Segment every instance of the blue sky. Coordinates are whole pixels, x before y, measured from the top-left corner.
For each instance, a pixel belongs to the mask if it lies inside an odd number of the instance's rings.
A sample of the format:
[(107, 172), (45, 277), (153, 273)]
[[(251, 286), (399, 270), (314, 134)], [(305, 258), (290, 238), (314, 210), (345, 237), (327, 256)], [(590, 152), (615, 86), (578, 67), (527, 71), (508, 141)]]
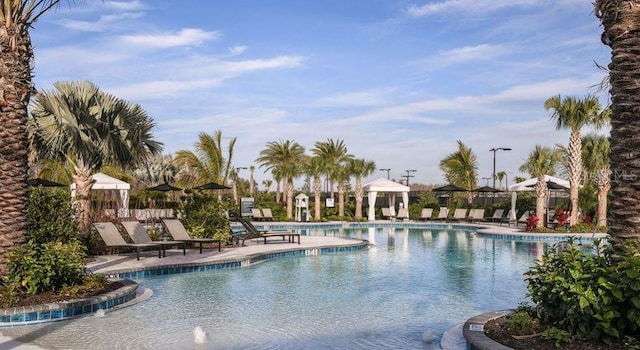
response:
[[(601, 30), (590, 0), (384, 0), (273, 0), (204, 1), (200, 0), (156, 0), (106, 1), (89, 0), (73, 5), (65, 5), (39, 19), (31, 33), (35, 51), (35, 81), (37, 89), (51, 89), (55, 81), (89, 80), (116, 96), (142, 105), (158, 124), (154, 137), (165, 144), (165, 154), (192, 147), (199, 133), (220, 130), (225, 138), (237, 137), (233, 162), (235, 167), (251, 166), (267, 142), (290, 139), (310, 150), (316, 141), (344, 139), (350, 154), (376, 162), (378, 168), (391, 168), (390, 177), (397, 179), (415, 169), (411, 182), (443, 184), (445, 180), (438, 166), (441, 159), (456, 149), (457, 139), (471, 147), (478, 157), (480, 178), (492, 176), (493, 147), (511, 147), (513, 151), (497, 153), (496, 171), (506, 171), (509, 179), (522, 175), (517, 170), (535, 144), (567, 144), (568, 131), (556, 131), (542, 103), (555, 94), (579, 96), (598, 92), (593, 88), (607, 75), (593, 64), (608, 65), (611, 53), (599, 40)], [(386, 176), (386, 172), (378, 171), (369, 180)], [(259, 170), (255, 173), (259, 181), (268, 177)]]

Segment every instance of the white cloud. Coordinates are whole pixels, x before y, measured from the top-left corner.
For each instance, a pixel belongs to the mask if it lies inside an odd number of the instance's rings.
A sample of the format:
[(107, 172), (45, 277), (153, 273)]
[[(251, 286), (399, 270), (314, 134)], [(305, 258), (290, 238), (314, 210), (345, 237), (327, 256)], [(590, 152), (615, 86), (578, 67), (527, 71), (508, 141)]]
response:
[(218, 39), (221, 35), (219, 32), (208, 32), (200, 29), (186, 28), (177, 33), (172, 33), (149, 35), (127, 35), (121, 37), (124, 41), (137, 46), (152, 48), (164, 48), (184, 46), (192, 46), (201, 44), (206, 41)]
[(104, 1), (104, 6), (107, 8), (113, 9), (117, 10), (128, 11), (136, 10), (144, 8), (144, 6), (139, 0), (135, 0), (133, 1)]
[(446, 0), (441, 2), (427, 4), (419, 6), (415, 5), (408, 8), (405, 12), (412, 17), (421, 17), (428, 16), (444, 12), (473, 13), (479, 13), (490, 12), (510, 7), (520, 7), (543, 6), (550, 1), (544, 0)]
[(325, 97), (320, 99), (313, 104), (324, 107), (348, 107), (359, 106), (363, 107), (370, 106), (379, 106), (390, 104), (386, 95), (394, 89), (389, 89), (382, 91), (366, 91), (346, 93), (337, 94)]
[(231, 55), (235, 56), (240, 55), (246, 51), (248, 47), (240, 45), (236, 45), (236, 46), (231, 47), (228, 49)]
[(219, 61), (222, 70), (229, 74), (235, 74), (252, 71), (271, 69), (280, 69), (301, 67), (304, 58), (300, 56), (289, 56), (285, 55), (269, 59), (259, 59), (239, 61)]
[(126, 96), (127, 99), (137, 100), (146, 99), (159, 99), (176, 96), (199, 90), (210, 88), (219, 85), (222, 81), (219, 79), (204, 79), (200, 80), (176, 81), (165, 80), (151, 81), (113, 88), (109, 90), (117, 96)]
[(99, 20), (94, 22), (65, 19), (57, 22), (65, 28), (76, 30), (91, 32), (101, 32), (109, 29), (113, 29), (113, 25), (120, 22), (136, 19), (143, 17), (145, 13), (139, 12), (128, 12), (111, 15), (104, 15), (100, 16)]

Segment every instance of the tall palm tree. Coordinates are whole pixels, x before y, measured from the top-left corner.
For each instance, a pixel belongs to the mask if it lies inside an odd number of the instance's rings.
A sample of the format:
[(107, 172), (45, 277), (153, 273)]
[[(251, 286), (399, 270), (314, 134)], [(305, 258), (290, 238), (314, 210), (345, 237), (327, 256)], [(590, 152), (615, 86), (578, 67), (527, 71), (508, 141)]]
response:
[(265, 193), (269, 193), (271, 185), (272, 185), (273, 181), (269, 179), (266, 179), (262, 181), (262, 184), (265, 188)]
[(162, 149), (162, 143), (155, 141), (151, 132), (155, 124), (141, 106), (122, 100), (102, 91), (93, 83), (86, 81), (80, 82), (58, 82), (54, 84), (55, 90), (49, 91), (41, 91), (36, 94), (31, 107), (31, 118), (26, 127), (33, 147), (37, 150), (41, 158), (60, 160), (73, 169), (72, 175), (76, 188), (79, 206), (79, 223), (81, 232), (86, 232), (90, 224), (90, 214), (92, 174), (105, 165), (113, 165), (129, 169), (140, 163), (147, 161), (150, 156), (160, 154)]
[(545, 179), (545, 175), (554, 175), (561, 156), (559, 152), (554, 148), (544, 147), (540, 145), (536, 145), (529, 155), (525, 162), (520, 166), (519, 171), (524, 173), (528, 173), (531, 177), (537, 178), (537, 183), (535, 188), (536, 196), (536, 215), (539, 219), (537, 223), (537, 227), (543, 227), (544, 223), (543, 219), (545, 208), (545, 201), (548, 189)]
[(166, 154), (164, 155), (158, 155), (151, 157), (145, 162), (137, 166), (133, 171), (133, 175), (137, 182), (143, 186), (148, 187), (154, 186), (163, 183), (174, 183), (178, 170), (174, 163), (172, 155)]
[(325, 173), (325, 164), (321, 158), (317, 156), (311, 156), (306, 158), (304, 173), (309, 176), (313, 178), (314, 207), (314, 221), (321, 221), (321, 198), (322, 186), (321, 175)]
[(0, 86), (0, 135), (0, 169), (0, 197), (3, 201), (0, 205), (0, 273), (5, 271), (4, 256), (8, 251), (18, 247), (25, 242), (26, 230), (27, 182), (28, 174), (28, 138), (25, 132), (28, 116), (27, 108), (34, 89), (32, 81), (32, 62), (34, 54), (29, 31), (41, 16), (59, 4), (61, 0), (5, 0), (0, 3), (0, 73), (2, 79)]
[(578, 223), (579, 202), (578, 191), (581, 180), (580, 178), (583, 172), (582, 165), (582, 157), (581, 128), (588, 126), (599, 128), (609, 123), (610, 109), (602, 109), (599, 101), (596, 96), (590, 95), (583, 98), (567, 97), (562, 98), (559, 94), (551, 97), (545, 101), (544, 106), (546, 110), (553, 109), (551, 119), (556, 121), (556, 130), (565, 129), (570, 129), (570, 138), (568, 146), (568, 164), (570, 188), (571, 211), (570, 216), (570, 224), (574, 225)]
[(346, 188), (346, 184), (349, 182), (350, 176), (349, 168), (347, 163), (343, 163), (339, 166), (334, 168), (333, 173), (333, 180), (337, 183), (338, 193), (338, 214), (340, 217), (344, 217), (345, 200)]
[(348, 153), (346, 145), (343, 140), (338, 140), (328, 139), (324, 142), (316, 142), (314, 148), (311, 150), (313, 154), (320, 157), (325, 163), (326, 175), (330, 185), (331, 198), (334, 199), (334, 172), (341, 166), (339, 165), (355, 157), (353, 155)]
[(598, 190), (598, 205), (596, 215), (597, 219), (596, 223), (598, 227), (602, 227), (606, 226), (607, 214), (607, 196), (611, 186), (610, 177), (611, 170), (609, 161), (610, 151), (610, 147), (609, 140), (603, 136), (594, 134), (590, 134), (582, 138), (583, 149), (582, 147), (583, 164), (585, 164), (585, 170), (589, 178), (596, 186)]
[(272, 168), (271, 171), (272, 176), (276, 184), (275, 195), (275, 202), (279, 204), (280, 202), (281, 204), (281, 183), (283, 179), (280, 169), (276, 168)]
[(364, 193), (362, 186), (362, 178), (366, 177), (372, 174), (376, 171), (376, 166), (375, 162), (363, 159), (354, 159), (349, 162), (349, 171), (355, 178), (355, 196), (356, 202), (355, 215), (355, 219), (358, 220), (362, 218), (362, 205), (363, 201)]
[(281, 175), (285, 185), (285, 190), (287, 201), (287, 216), (289, 219), (293, 218), (293, 200), (294, 188), (293, 179), (302, 174), (302, 165), (304, 162), (304, 148), (296, 142), (291, 140), (268, 142), (265, 149), (260, 152), (259, 156), (255, 161), (260, 163), (260, 167), (264, 167), (268, 170), (277, 169)]
[[(180, 150), (175, 154), (174, 162), (179, 170), (177, 184), (182, 187), (192, 187), (210, 182), (215, 182), (224, 185), (226, 185), (232, 170), (232, 161), (236, 137), (232, 138), (227, 145), (227, 150), (226, 155), (223, 149), (222, 142), (222, 132), (218, 130), (212, 135), (203, 132), (199, 134), (198, 141), (194, 145), (195, 151), (185, 150)], [(218, 192), (218, 198), (221, 199), (221, 192)]]
[(255, 166), (251, 165), (252, 166), (249, 166), (250, 175), (249, 184), (249, 196), (252, 198), (255, 190), (255, 182), (254, 178)]
[(503, 189), (502, 182), (506, 177), (506, 172), (502, 171), (501, 171), (496, 174), (496, 178), (498, 179), (499, 183), (500, 190), (501, 189)]
[(473, 153), (471, 148), (466, 146), (462, 141), (457, 140), (458, 150), (446, 156), (440, 163), (440, 169), (445, 173), (445, 177), (448, 182), (467, 190), (467, 200), (469, 205), (471, 205), (473, 199), (471, 191), (477, 187), (478, 179), (478, 164), (476, 155)]
[(603, 30), (601, 41), (611, 48), (612, 61), (608, 66), (611, 101), (611, 128), (610, 137), (611, 149), (610, 166), (615, 171), (611, 182), (610, 201), (610, 208), (608, 216), (609, 232), (612, 236), (611, 242), (617, 247), (628, 240), (636, 241), (640, 240), (640, 212), (629, 208), (638, 208), (640, 201), (638, 190), (640, 186), (640, 178), (635, 170), (640, 159), (640, 140), (637, 136), (640, 131), (640, 120), (637, 113), (640, 108), (640, 96), (637, 92), (640, 88), (640, 79), (638, 79), (638, 63), (640, 59), (638, 48), (638, 32), (634, 28), (640, 28), (640, 7), (637, 0), (595, 0), (595, 15), (600, 19)]

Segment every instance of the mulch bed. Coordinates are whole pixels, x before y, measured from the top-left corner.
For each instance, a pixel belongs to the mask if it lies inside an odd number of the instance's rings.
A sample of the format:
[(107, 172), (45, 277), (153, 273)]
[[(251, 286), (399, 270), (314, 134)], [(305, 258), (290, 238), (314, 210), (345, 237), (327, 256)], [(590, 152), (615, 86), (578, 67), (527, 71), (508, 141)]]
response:
[[(86, 293), (81, 293), (68, 295), (64, 295), (54, 291), (41, 293), (36, 295), (24, 294), (19, 302), (12, 307), (29, 306), (40, 305), (40, 304), (60, 302), (90, 297), (110, 292), (120, 288), (124, 285), (118, 281), (114, 281), (104, 288), (85, 292)], [(0, 303), (0, 308), (9, 307)]]
[[(546, 340), (540, 336), (533, 337), (525, 339), (515, 339), (513, 335), (517, 336), (521, 334), (514, 334), (508, 330), (505, 324), (506, 318), (502, 317), (486, 323), (484, 327), (486, 336), (502, 344), (517, 350), (554, 350), (558, 349), (552, 340)], [(621, 343), (610, 345), (575, 340), (569, 344), (562, 344), (561, 349), (566, 350), (619, 350), (628, 349), (628, 347)], [(547, 327), (541, 326), (535, 333), (541, 332)]]

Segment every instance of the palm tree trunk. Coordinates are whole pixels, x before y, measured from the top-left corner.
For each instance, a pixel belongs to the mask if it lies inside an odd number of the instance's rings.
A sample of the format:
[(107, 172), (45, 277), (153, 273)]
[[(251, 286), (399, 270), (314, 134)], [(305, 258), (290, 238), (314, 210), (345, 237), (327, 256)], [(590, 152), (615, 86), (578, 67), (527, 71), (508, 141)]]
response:
[(571, 210), (569, 220), (571, 226), (575, 225), (579, 223), (579, 195), (578, 191), (582, 172), (582, 152), (580, 130), (570, 132), (571, 133), (568, 150), (569, 158), (569, 171), (570, 193)]
[(540, 176), (537, 183), (535, 193), (536, 191), (536, 216), (538, 217), (538, 221), (535, 227), (539, 228), (544, 226), (544, 222), (545, 204), (547, 192), (547, 188), (546, 184), (544, 180), (544, 176)]
[(278, 180), (276, 181), (276, 185), (275, 202), (277, 203), (281, 203), (281, 188), (280, 181)]
[(597, 172), (595, 182), (598, 188), (598, 201), (597, 214), (596, 212), (597, 219), (596, 223), (597, 227), (603, 227), (607, 226), (607, 219), (608, 193), (611, 187), (610, 180), (610, 168), (607, 164), (606, 166), (604, 166)]
[(337, 188), (338, 186), (338, 207), (339, 209), (338, 214), (341, 218), (344, 217), (345, 191), (345, 186), (343, 182), (339, 182)]
[(355, 219), (359, 221), (362, 217), (363, 192), (363, 191), (361, 178), (357, 176), (356, 180), (355, 189), (356, 206), (355, 211)]
[(0, 28), (0, 150), (0, 197), (2, 201), (0, 208), (0, 275), (6, 271), (4, 256), (8, 252), (23, 245), (27, 236), (26, 225), (27, 186), (28, 168), (28, 141), (25, 127), (27, 120), (27, 105), (33, 89), (31, 81), (31, 69), (30, 65), (33, 54), (30, 37), (26, 26), (22, 28), (16, 26), (8, 28), (3, 24)]
[(293, 179), (289, 179), (286, 183), (286, 187), (287, 209), (287, 215), (288, 219), (293, 219), (293, 206), (294, 188)]
[(73, 177), (73, 180), (76, 186), (76, 200), (78, 205), (77, 209), (78, 225), (79, 232), (84, 235), (88, 235), (91, 222), (91, 189), (93, 184), (91, 175), (89, 170), (85, 169), (76, 169), (76, 173)]
[(233, 180), (232, 189), (232, 193), (234, 202), (236, 206), (239, 204), (238, 197), (237, 185), (237, 181), (235, 180)]
[(321, 193), (322, 187), (321, 178), (317, 175), (314, 179), (314, 220), (316, 221), (320, 221), (321, 219)]
[(610, 210), (608, 215), (609, 231), (612, 237), (611, 241), (614, 246), (620, 246), (628, 240), (640, 240), (640, 187), (640, 151), (640, 140), (637, 136), (640, 132), (640, 119), (637, 114), (640, 109), (640, 71), (637, 66), (640, 61), (640, 37), (637, 30), (640, 26), (640, 8), (638, 1), (595, 0), (596, 14), (600, 19), (604, 30), (602, 36), (603, 43), (612, 48), (612, 62), (608, 64), (611, 100), (611, 125), (610, 140), (611, 148), (610, 165), (613, 172), (610, 197)]

